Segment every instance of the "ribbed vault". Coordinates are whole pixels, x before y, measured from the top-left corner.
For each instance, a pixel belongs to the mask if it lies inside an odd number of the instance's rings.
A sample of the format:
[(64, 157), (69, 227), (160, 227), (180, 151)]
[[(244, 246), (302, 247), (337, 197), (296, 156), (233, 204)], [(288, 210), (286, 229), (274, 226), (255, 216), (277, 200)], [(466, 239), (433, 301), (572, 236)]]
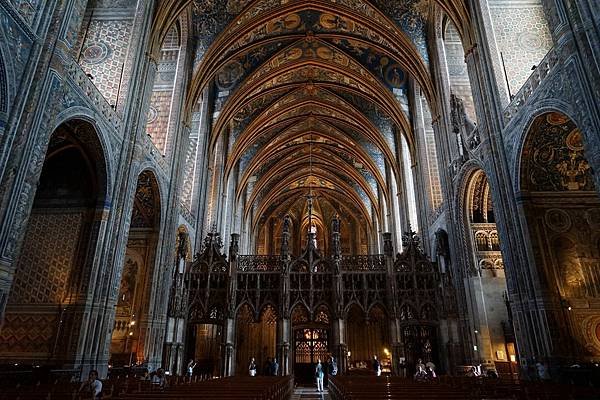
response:
[[(413, 82), (427, 99), (433, 116), (437, 115), (437, 102), (429, 67), (427, 31), (434, 7), (440, 7), (455, 23), (467, 44), (469, 34), (461, 29), (468, 24), (463, 0), (417, 0), (389, 1), (371, 0), (255, 0), (251, 1), (165, 0), (157, 8), (154, 42), (159, 43), (167, 29), (184, 10), (190, 15), (195, 44), (195, 61), (184, 104), (184, 114), (188, 119), (201, 96), (210, 96), (212, 115), (211, 129), (207, 132), (212, 168), (212, 187), (209, 191), (209, 220), (221, 224), (234, 213), (246, 231), (258, 236), (268, 223), (271, 227), (286, 214), (306, 212), (309, 194), (330, 209), (344, 214), (371, 237), (384, 226), (396, 194), (405, 191), (392, 186), (405, 184), (406, 152), (415, 160), (416, 152), (409, 98)], [(224, 205), (220, 199), (226, 196), (231, 200)]]

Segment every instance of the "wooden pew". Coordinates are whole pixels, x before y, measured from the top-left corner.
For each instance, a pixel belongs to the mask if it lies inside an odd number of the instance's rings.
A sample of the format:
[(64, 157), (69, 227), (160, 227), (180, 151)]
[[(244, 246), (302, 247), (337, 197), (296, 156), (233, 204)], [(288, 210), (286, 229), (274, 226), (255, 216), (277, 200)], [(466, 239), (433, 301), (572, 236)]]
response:
[(330, 378), (329, 385), (329, 392), (332, 400), (359, 400), (384, 399), (393, 400), (416, 399), (444, 399), (448, 400), (467, 399), (538, 400), (589, 400), (600, 399), (600, 393), (597, 389), (548, 383), (524, 382), (498, 379), (445, 377), (422, 383), (409, 379), (392, 377), (380, 377), (339, 376)]
[(231, 377), (190, 383), (179, 382), (162, 390), (155, 385), (151, 385), (143, 390), (119, 395), (117, 399), (128, 400), (179, 399), (212, 399), (217, 400), (221, 399), (276, 400), (286, 400), (291, 397), (293, 390), (293, 377)]

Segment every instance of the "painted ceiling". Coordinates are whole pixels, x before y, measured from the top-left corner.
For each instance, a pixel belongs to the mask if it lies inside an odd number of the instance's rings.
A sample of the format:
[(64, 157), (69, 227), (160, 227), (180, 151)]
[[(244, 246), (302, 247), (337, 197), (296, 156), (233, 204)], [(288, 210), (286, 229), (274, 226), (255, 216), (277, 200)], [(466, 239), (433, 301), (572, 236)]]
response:
[(426, 35), (430, 0), (237, 0), (165, 0), (165, 7), (189, 10), (195, 55), (194, 69), (186, 101), (186, 108), (190, 111), (207, 88), (211, 90), (214, 108), (209, 147), (225, 153), (225, 176), (237, 179), (236, 199), (244, 203), (244, 216), (251, 219), (254, 230), (271, 217), (280, 217), (309, 192), (356, 215), (356, 219), (369, 224), (383, 217), (384, 203), (390, 200), (387, 181), (391, 173), (401, 183), (399, 137), (404, 136), (409, 147), (414, 151), (414, 143), (408, 93), (411, 81), (416, 82), (430, 102), (435, 98), (430, 75)]

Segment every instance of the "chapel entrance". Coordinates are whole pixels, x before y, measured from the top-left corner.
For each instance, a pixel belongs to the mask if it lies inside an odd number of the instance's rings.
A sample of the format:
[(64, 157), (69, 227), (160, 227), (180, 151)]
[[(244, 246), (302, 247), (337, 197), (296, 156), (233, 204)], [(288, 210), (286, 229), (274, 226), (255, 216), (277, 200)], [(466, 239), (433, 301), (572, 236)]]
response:
[(421, 359), (423, 363), (433, 362), (436, 366), (440, 365), (437, 346), (437, 327), (429, 325), (407, 325), (402, 328), (402, 338), (404, 345), (405, 363), (408, 372), (410, 376), (416, 372), (416, 365), (418, 360)]
[(315, 328), (307, 327), (294, 330), (294, 373), (296, 382), (307, 384), (313, 383), (315, 379), (315, 367), (319, 359), (324, 365), (330, 353), (329, 348), (329, 330), (324, 328)]
[(325, 364), (330, 353), (330, 315), (328, 307), (324, 305), (317, 307), (312, 319), (307, 309), (302, 305), (298, 304), (293, 309), (291, 314), (293, 335), (293, 352), (292, 356), (293, 364), (293, 372), (297, 383), (302, 384), (315, 384), (315, 367), (319, 359)]

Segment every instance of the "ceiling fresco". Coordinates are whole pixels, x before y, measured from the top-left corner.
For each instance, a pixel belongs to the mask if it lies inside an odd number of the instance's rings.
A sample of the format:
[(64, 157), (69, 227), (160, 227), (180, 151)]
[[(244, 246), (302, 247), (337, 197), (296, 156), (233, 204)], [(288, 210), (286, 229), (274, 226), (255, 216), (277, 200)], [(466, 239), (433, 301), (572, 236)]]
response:
[[(185, 106), (192, 110), (205, 88), (209, 88), (213, 113), (208, 140), (211, 156), (223, 161), (224, 182), (233, 178), (236, 201), (241, 202), (244, 216), (252, 221), (252, 229), (256, 231), (270, 218), (280, 218), (287, 212), (304, 212), (308, 193), (312, 193), (330, 209), (339, 209), (360, 223), (372, 227), (380, 223), (390, 198), (390, 174), (394, 174), (396, 182), (402, 182), (400, 137), (404, 137), (409, 149), (414, 149), (410, 104), (412, 81), (416, 82), (428, 100), (433, 99), (434, 87), (429, 73), (426, 35), (430, 4), (427, 0), (188, 0), (194, 48), (194, 66)], [(183, 7), (181, 0), (163, 0)]]
[[(259, 16), (267, 14), (282, 6), (306, 2), (306, 0), (266, 0), (262, 1), (240, 0), (193, 0), (193, 18), (196, 46), (196, 59), (199, 64), (211, 45), (230, 23), (236, 19), (238, 25), (242, 25)], [(380, 23), (384, 28), (389, 26), (389, 22), (385, 20), (385, 16), (410, 39), (424, 60), (428, 60), (426, 41), (425, 23), (427, 19), (429, 0), (374, 0), (370, 1), (350, 0), (330, 1)], [(252, 40), (259, 40), (290, 33), (306, 31), (323, 32), (340, 31), (359, 35), (367, 33), (369, 28), (341, 15), (313, 10), (303, 10), (260, 25), (252, 32), (240, 37), (235, 47), (242, 47)], [(383, 14), (383, 18), (375, 12), (376, 8)], [(390, 43), (381, 42), (385, 45), (392, 47)]]

